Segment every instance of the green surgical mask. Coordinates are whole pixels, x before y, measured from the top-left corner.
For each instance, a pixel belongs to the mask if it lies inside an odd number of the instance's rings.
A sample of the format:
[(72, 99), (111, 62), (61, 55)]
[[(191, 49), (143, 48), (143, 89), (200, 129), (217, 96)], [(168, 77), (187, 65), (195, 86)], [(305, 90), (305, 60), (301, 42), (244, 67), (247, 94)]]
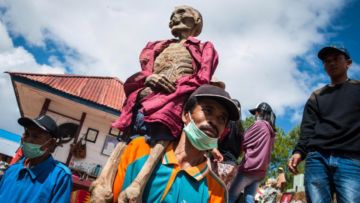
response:
[(23, 153), (25, 157), (30, 159), (35, 158), (42, 156), (45, 152), (45, 151), (40, 149), (43, 145), (34, 144), (26, 142), (23, 142), (22, 147)]
[(193, 146), (199, 150), (202, 151), (208, 150), (212, 149), (217, 148), (218, 144), (218, 138), (213, 138), (206, 135), (206, 133), (205, 133), (198, 128), (190, 116), (191, 115), (189, 112), (190, 120), (191, 120), (183, 129), (187, 137), (190, 141)]

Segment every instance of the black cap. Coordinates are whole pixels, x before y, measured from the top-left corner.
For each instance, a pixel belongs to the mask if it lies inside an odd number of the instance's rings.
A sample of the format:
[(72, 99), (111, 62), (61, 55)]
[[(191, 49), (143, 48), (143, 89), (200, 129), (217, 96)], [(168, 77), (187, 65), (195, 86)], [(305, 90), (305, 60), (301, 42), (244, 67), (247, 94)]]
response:
[(221, 88), (220, 87), (208, 84), (206, 84), (201, 86), (197, 89), (190, 95), (189, 99), (193, 97), (200, 98), (198, 97), (205, 98), (210, 98), (215, 100), (224, 105), (224, 106), (227, 110), (229, 114), (229, 120), (233, 120), (235, 121), (239, 119), (239, 113), (237, 105), (233, 102), (228, 92)]
[(328, 46), (321, 49), (318, 53), (318, 58), (322, 60), (323, 61), (326, 57), (327, 56), (332, 53), (340, 53), (344, 55), (345, 55), (346, 58), (349, 59), (351, 58), (349, 53), (345, 47), (344, 47), (333, 45), (329, 46)]
[(50, 117), (46, 115), (42, 115), (38, 117), (34, 119), (33, 119), (26, 117), (22, 117), (18, 119), (18, 123), (24, 127), (32, 126), (36, 126), (48, 133), (53, 137), (57, 138), (58, 137), (57, 134), (58, 129), (57, 125), (54, 120)]
[(272, 109), (270, 105), (265, 102), (263, 102), (259, 104), (254, 108), (249, 110), (249, 111), (252, 115), (256, 115), (255, 114), (257, 110), (262, 111), (269, 113), (273, 112), (272, 111)]

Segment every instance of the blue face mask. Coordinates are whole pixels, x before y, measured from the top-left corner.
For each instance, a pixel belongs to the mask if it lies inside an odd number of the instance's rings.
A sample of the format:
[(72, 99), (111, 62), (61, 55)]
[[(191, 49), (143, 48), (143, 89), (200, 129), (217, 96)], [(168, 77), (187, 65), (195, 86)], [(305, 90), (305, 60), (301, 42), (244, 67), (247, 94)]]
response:
[(196, 126), (195, 122), (192, 120), (191, 115), (189, 112), (190, 120), (191, 120), (183, 129), (187, 137), (191, 143), (194, 147), (201, 151), (204, 151), (212, 149), (217, 148), (218, 144), (218, 138), (213, 138), (208, 136)]
[(48, 140), (45, 144), (41, 145), (25, 142), (23, 142), (22, 147), (23, 152), (25, 157), (30, 159), (39, 157), (43, 155), (46, 151), (39, 149), (44, 145), (48, 142)]

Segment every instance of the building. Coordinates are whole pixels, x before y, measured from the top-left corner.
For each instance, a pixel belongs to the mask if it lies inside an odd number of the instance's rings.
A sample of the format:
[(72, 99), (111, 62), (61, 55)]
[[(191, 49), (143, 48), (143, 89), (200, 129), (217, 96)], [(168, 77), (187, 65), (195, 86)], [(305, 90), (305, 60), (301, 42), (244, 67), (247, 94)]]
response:
[[(64, 163), (70, 167), (74, 173), (78, 173), (83, 176), (93, 176), (94, 179), (101, 168), (106, 162), (108, 157), (118, 142), (116, 138), (119, 134), (119, 130), (111, 128), (111, 123), (116, 120), (120, 114), (125, 95), (123, 88), (123, 84), (119, 79), (112, 77), (87, 76), (63, 74), (45, 74), (10, 72), (6, 72), (10, 75), (17, 101), (21, 116), (34, 117), (45, 114), (51, 116), (57, 122), (62, 133), (66, 133), (67, 137), (62, 145), (57, 148), (53, 155), (55, 159)], [(71, 145), (81, 141), (86, 147), (86, 155), (84, 158), (74, 157), (75, 154), (70, 152)]]

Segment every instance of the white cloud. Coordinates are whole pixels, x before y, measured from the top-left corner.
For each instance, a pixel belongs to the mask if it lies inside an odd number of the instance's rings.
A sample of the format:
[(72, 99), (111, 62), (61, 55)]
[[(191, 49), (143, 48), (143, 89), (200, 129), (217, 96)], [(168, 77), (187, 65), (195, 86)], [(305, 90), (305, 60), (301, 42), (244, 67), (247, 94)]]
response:
[[(124, 80), (129, 76), (140, 69), (138, 58), (140, 52), (147, 42), (172, 37), (168, 28), (168, 22), (170, 14), (175, 6), (183, 4), (191, 5), (196, 8), (202, 13), (204, 20), (204, 29), (199, 39), (212, 41), (219, 53), (220, 61), (216, 74), (218, 78), (225, 81), (228, 89), (232, 95), (240, 100), (244, 109), (248, 109), (261, 101), (268, 101), (279, 115), (284, 114), (286, 108), (296, 109), (304, 103), (308, 97), (310, 89), (308, 81), (314, 81), (313, 76), (299, 71), (295, 59), (300, 56), (308, 59), (314, 45), (325, 41), (324, 34), (319, 32), (331, 22), (331, 18), (345, 5), (343, 0), (322, 0), (314, 1), (308, 0), (292, 1), (286, 0), (264, 1), (221, 1), (209, 0), (205, 2), (201, 1), (185, 1), (178, 3), (163, 0), (157, 1), (117, 1), (113, 0), (101, 1), (90, 0), (76, 1), (29, 1), (11, 0), (5, 2), (7, 10), (3, 19), (10, 31), (15, 35), (22, 35), (32, 46), (45, 46), (45, 40), (51, 40), (59, 46), (65, 55), (66, 62), (62, 63), (53, 55), (49, 61), (55, 66), (70, 66), (76, 74), (107, 75), (114, 75)], [(25, 60), (20, 57), (15, 60)]]
[(0, 44), (5, 46), (1, 46), (0, 53), (0, 90), (0, 100), (1, 112), (2, 116), (0, 118), (0, 128), (6, 129), (19, 134), (23, 131), (22, 130), (17, 123), (17, 119), (20, 115), (18, 110), (17, 103), (14, 92), (9, 75), (5, 73), (5, 71), (20, 72), (26, 72), (49, 73), (64, 73), (64, 69), (61, 67), (52, 67), (45, 65), (41, 65), (37, 64), (33, 56), (22, 47), (14, 48), (6, 29), (2, 29), (5, 27), (0, 21)]
[(353, 62), (349, 69), (349, 77), (352, 78), (356, 75), (360, 75), (360, 64), (358, 64), (354, 62)]
[(8, 35), (6, 29), (6, 28), (1, 22), (0, 25), (0, 40), (1, 44), (0, 48), (0, 52), (5, 51), (12, 48), (13, 46), (11, 39)]

